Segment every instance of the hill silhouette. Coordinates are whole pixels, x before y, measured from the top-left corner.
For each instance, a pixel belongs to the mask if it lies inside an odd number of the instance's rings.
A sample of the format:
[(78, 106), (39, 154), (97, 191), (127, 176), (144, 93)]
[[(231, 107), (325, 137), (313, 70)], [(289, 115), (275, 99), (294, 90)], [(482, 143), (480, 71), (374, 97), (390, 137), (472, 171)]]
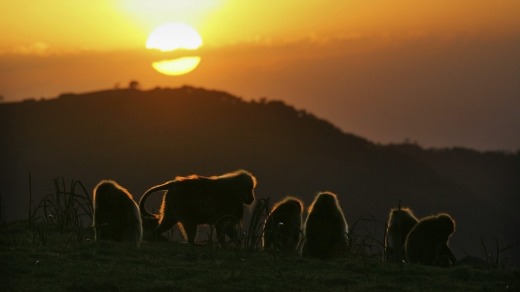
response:
[[(440, 212), (449, 212), (457, 220), (457, 230), (452, 239), (452, 247), (459, 257), (466, 252), (475, 256), (483, 256), (481, 236), (490, 241), (488, 249), (494, 248), (494, 237), (502, 247), (519, 241), (520, 217), (517, 213), (520, 191), (520, 153), (480, 152), (467, 149), (424, 149), (414, 144), (378, 145), (358, 136), (345, 133), (327, 121), (279, 101), (247, 101), (224, 92), (184, 86), (180, 88), (143, 91), (135, 89), (118, 89), (79, 94), (65, 94), (53, 99), (0, 104), (0, 160), (2, 171), (0, 186), (3, 212), (8, 219), (25, 218), (28, 209), (29, 173), (32, 177), (32, 192), (35, 201), (53, 191), (52, 179), (60, 176), (81, 181), (90, 191), (100, 179), (113, 179), (125, 187), (138, 199), (146, 189), (179, 175), (215, 175), (242, 168), (251, 171), (258, 179), (257, 197), (270, 197), (273, 202), (287, 195), (299, 196), (308, 206), (318, 191), (332, 191), (338, 195), (350, 226), (362, 215), (367, 213), (384, 222), (390, 208), (397, 206), (400, 200), (420, 217)], [(378, 238), (382, 240), (383, 225), (370, 222), (365, 227), (373, 227)], [(518, 262), (518, 247), (506, 250), (505, 254)]]

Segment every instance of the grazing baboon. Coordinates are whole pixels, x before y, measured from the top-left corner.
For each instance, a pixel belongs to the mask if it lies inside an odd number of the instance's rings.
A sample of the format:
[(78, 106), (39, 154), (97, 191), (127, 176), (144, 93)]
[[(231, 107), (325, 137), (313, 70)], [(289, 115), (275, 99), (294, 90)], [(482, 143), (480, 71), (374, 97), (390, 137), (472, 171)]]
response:
[(309, 208), (309, 214), (306, 220), (304, 230), (305, 238), (305, 242), (302, 249), (302, 256), (307, 257), (311, 257), (325, 259), (330, 258), (336, 255), (344, 249), (348, 243), (348, 226), (336, 195), (329, 192), (322, 192), (317, 195), (314, 201)]
[(441, 214), (429, 216), (422, 219), (413, 227), (407, 237), (405, 245), (406, 255), (410, 263), (415, 263), (427, 265), (444, 266), (454, 266), (456, 263), (456, 259), (451, 250), (448, 244), (449, 237), (455, 232), (455, 222), (448, 214), (442, 213)]
[(418, 220), (410, 208), (395, 208), (390, 211), (388, 222), (388, 227), (385, 245), (386, 246), (387, 260), (390, 262), (400, 262), (405, 259), (405, 249), (404, 249), (406, 238), (412, 228), (417, 224)]
[[(159, 191), (167, 191), (163, 197), (157, 230), (158, 235), (168, 230), (177, 223), (183, 235), (190, 243), (194, 244), (197, 233), (197, 227), (200, 223), (213, 225), (226, 216), (232, 216), (241, 222), (243, 218), (243, 205), (250, 205), (254, 200), (254, 189), (256, 185), (256, 178), (250, 173), (244, 170), (239, 170), (219, 176), (206, 177), (194, 175), (186, 177), (178, 177), (173, 180), (151, 188), (144, 193), (140, 200), (139, 204), (142, 216), (150, 218), (156, 216), (146, 211), (145, 204), (147, 197), (152, 193)], [(229, 231), (229, 236), (236, 240), (236, 235)], [(222, 229), (216, 226), (218, 236)]]
[(168, 238), (163, 235), (157, 235), (156, 231), (159, 224), (159, 219), (160, 219), (159, 215), (154, 214), (154, 216), (150, 217), (141, 215), (143, 234), (143, 241), (168, 241)]
[(274, 205), (270, 214), (266, 220), (264, 231), (264, 249), (275, 249), (287, 254), (296, 252), (300, 239), (302, 220), (303, 204), (299, 199), (292, 197), (287, 197)]
[(95, 241), (101, 240), (124, 241), (135, 243), (140, 246), (142, 238), (142, 223), (138, 207), (131, 194), (124, 188), (115, 182), (110, 180), (103, 180), (94, 188), (93, 193), (94, 217), (93, 223), (95, 230)]

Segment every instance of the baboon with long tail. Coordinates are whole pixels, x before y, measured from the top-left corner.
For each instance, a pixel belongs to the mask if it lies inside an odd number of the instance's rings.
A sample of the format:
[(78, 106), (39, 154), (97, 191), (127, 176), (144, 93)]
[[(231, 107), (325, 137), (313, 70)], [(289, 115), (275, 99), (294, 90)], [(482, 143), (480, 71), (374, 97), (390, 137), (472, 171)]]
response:
[(302, 230), (302, 219), (303, 205), (302, 201), (294, 197), (287, 197), (274, 205), (270, 214), (266, 220), (264, 231), (264, 249), (268, 250), (271, 249), (279, 250), (283, 253), (288, 254), (296, 252), (300, 239)]
[(323, 192), (318, 194), (309, 208), (309, 214), (306, 220), (304, 229), (305, 241), (302, 250), (302, 256), (315, 258), (326, 259), (336, 256), (348, 245), (348, 226), (336, 195), (330, 192)]
[(389, 214), (388, 226), (385, 244), (386, 247), (387, 261), (392, 262), (402, 262), (405, 258), (405, 241), (411, 229), (417, 224), (418, 220), (411, 209), (404, 207), (402, 208), (392, 208)]
[(408, 235), (406, 240), (405, 247), (406, 255), (410, 263), (416, 263), (425, 265), (444, 266), (454, 266), (456, 263), (456, 259), (448, 244), (449, 237), (455, 232), (455, 222), (451, 216), (445, 213), (429, 216), (421, 219), (412, 229)]
[(95, 231), (95, 240), (109, 240), (121, 242), (121, 241), (132, 242), (139, 246), (141, 242), (143, 233), (141, 217), (138, 206), (129, 192), (114, 181), (110, 180), (103, 180), (93, 189), (94, 220), (93, 224)]
[[(207, 177), (195, 175), (184, 177), (178, 177), (171, 181), (153, 187), (146, 191), (141, 198), (139, 204), (141, 215), (148, 218), (152, 218), (156, 215), (146, 211), (145, 204), (149, 194), (160, 191), (166, 191), (163, 197), (159, 217), (159, 224), (157, 228), (157, 236), (170, 229), (177, 223), (183, 235), (190, 243), (194, 244), (197, 233), (197, 225), (202, 224), (213, 225), (226, 216), (232, 216), (241, 222), (243, 218), (243, 206), (252, 204), (255, 198), (254, 192), (257, 182), (255, 177), (250, 173), (244, 170), (239, 170), (224, 175)], [(222, 231), (217, 225), (217, 237)], [(232, 232), (229, 237), (237, 237)]]

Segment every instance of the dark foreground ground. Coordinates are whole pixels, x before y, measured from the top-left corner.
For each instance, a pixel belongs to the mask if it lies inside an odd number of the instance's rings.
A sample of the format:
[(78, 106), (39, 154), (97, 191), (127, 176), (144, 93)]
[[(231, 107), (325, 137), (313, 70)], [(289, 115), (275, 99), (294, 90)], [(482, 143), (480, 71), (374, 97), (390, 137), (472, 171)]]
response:
[(179, 242), (144, 243), (139, 250), (128, 245), (107, 242), (93, 243), (89, 229), (81, 233), (71, 231), (63, 232), (41, 229), (29, 229), (22, 223), (2, 225), (0, 236), (0, 291), (180, 291), (189, 290), (232, 291), (243, 290), (266, 291), (520, 291), (520, 273), (516, 270), (478, 270), (464, 266), (447, 269), (409, 265), (388, 264), (369, 257), (345, 257), (327, 261), (315, 260), (294, 256), (282, 257), (266, 252), (219, 248), (215, 245), (195, 247)]

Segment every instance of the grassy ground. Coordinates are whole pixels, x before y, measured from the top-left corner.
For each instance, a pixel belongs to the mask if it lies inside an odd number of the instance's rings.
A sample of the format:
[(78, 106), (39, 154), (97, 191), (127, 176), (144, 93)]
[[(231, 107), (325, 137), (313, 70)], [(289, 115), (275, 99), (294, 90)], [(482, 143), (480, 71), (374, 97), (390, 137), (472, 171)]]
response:
[(76, 232), (34, 231), (25, 227), (25, 222), (0, 226), (0, 291), (182, 291), (186, 290), (235, 291), (239, 290), (270, 291), (520, 291), (519, 271), (483, 271), (465, 267), (458, 267), (446, 269), (409, 265), (386, 264), (371, 258), (342, 258), (326, 261), (308, 259), (295, 256), (277, 257), (267, 252), (227, 249), (223, 249), (210, 245), (195, 247), (180, 242), (146, 242), (138, 249), (122, 244), (108, 242), (94, 243), (89, 229), (80, 238)]

